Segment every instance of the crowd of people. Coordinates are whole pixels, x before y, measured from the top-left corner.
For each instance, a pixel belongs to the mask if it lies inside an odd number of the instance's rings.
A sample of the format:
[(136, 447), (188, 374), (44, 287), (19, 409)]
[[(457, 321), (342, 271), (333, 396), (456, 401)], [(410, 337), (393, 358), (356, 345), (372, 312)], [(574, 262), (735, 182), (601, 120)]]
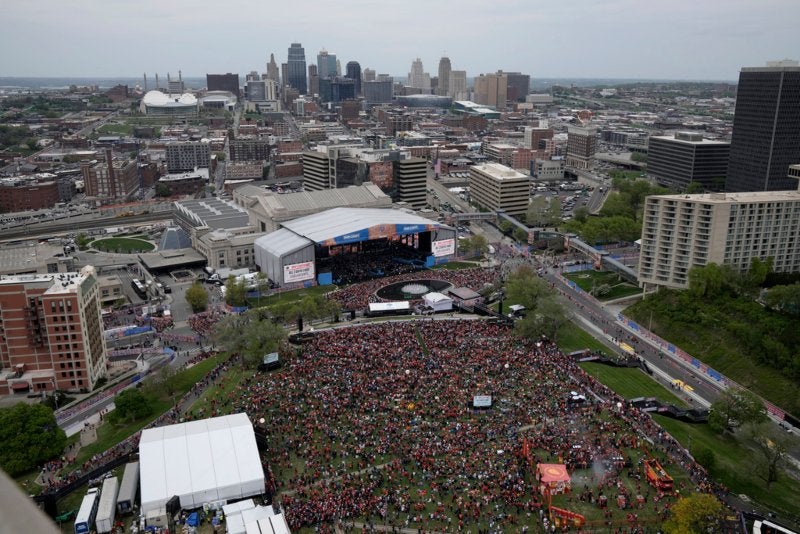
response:
[(379, 298), (374, 294), (377, 290), (386, 285), (397, 282), (428, 279), (439, 280), (451, 283), (455, 287), (466, 287), (478, 291), (488, 284), (496, 283), (498, 276), (497, 268), (481, 268), (477, 267), (472, 269), (424, 271), (415, 270), (411, 272), (370, 280), (362, 283), (349, 286), (331, 293), (328, 297), (339, 303), (343, 310), (361, 310), (366, 308), (370, 302), (375, 302)]
[[(551, 342), (524, 342), (514, 337), (508, 327), (484, 321), (427, 321), (386, 323), (322, 331), (278, 372), (256, 375), (233, 388), (215, 406), (215, 413), (246, 411), (254, 422), (264, 418), (270, 441), (268, 459), (279, 500), (293, 528), (355, 518), (397, 526), (448, 531), (512, 531), (540, 520), (538, 512), (545, 498), (534, 489), (532, 469), (538, 463), (564, 463), (573, 475), (574, 490), (566, 503), (624, 503), (604, 508), (603, 519), (608, 525), (637, 523), (639, 517), (663, 517), (674, 498), (649, 487), (638, 464), (645, 455), (654, 454), (667, 463), (667, 454), (679, 454), (680, 447), (646, 416), (586, 374)], [(493, 407), (482, 412), (472, 408), (474, 395), (492, 395)], [(708, 483), (702, 470), (685, 457), (678, 460), (703, 483)], [(577, 405), (571, 400), (577, 390), (588, 400)], [(523, 438), (529, 445), (530, 461), (521, 455)]]

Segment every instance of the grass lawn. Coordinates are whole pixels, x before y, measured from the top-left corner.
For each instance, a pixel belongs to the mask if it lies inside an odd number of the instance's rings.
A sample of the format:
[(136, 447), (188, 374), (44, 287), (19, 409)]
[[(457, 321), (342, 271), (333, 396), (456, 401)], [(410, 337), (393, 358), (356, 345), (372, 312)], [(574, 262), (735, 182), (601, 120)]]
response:
[[(98, 438), (96, 442), (79, 450), (74, 465), (80, 465), (93, 455), (104, 451), (122, 441), (143, 428), (173, 406), (172, 400), (168, 395), (165, 394), (154, 400), (154, 414), (144, 419), (120, 425), (113, 425), (106, 422), (97, 429)], [(175, 382), (175, 398), (178, 398), (184, 394), (195, 384), (205, 376), (209, 371), (226, 357), (219, 355), (203, 361), (190, 368), (177, 373), (174, 378)]]
[(312, 296), (323, 295), (336, 289), (336, 286), (312, 286), (312, 287), (276, 293), (268, 296), (261, 296), (259, 305), (259, 299), (255, 298), (248, 299), (249, 304), (254, 307), (270, 308), (274, 306), (279, 306), (285, 304), (289, 304), (301, 301), (304, 297)]
[(658, 415), (653, 415), (653, 419), (666, 430), (684, 446), (695, 452), (701, 447), (707, 448), (715, 453), (716, 467), (713, 473), (714, 478), (727, 486), (733, 494), (746, 494), (750, 499), (775, 511), (784, 519), (788, 516), (796, 518), (800, 517), (800, 482), (788, 476), (780, 477), (767, 491), (765, 482), (758, 477), (758, 471), (756, 465), (757, 453), (745, 446), (735, 436), (715, 434), (707, 425), (694, 425)]
[(639, 397), (654, 397), (665, 403), (669, 403), (683, 407), (687, 405), (669, 390), (664, 387), (648, 376), (638, 368), (630, 368), (616, 367), (594, 362), (583, 362), (579, 364), (586, 372), (594, 377), (599, 381), (627, 399)]
[(140, 239), (125, 237), (119, 237), (115, 238), (108, 238), (91, 241), (90, 246), (98, 250), (105, 252), (131, 253), (152, 251), (155, 247), (152, 243)]
[(558, 331), (557, 344), (562, 351), (567, 354), (578, 350), (589, 349), (593, 351), (603, 351), (611, 354), (611, 349), (572, 322), (568, 322)]
[(210, 416), (213, 409), (226, 413), (230, 413), (231, 398), (230, 396), (243, 380), (253, 375), (255, 371), (242, 369), (240, 366), (229, 370), (219, 384), (209, 388), (191, 406), (188, 413), (191, 417), (201, 418)]
[(625, 281), (618, 274), (604, 271), (599, 271), (588, 270), (579, 272), (564, 274), (565, 278), (575, 282), (583, 291), (589, 292), (593, 289), (605, 284), (610, 286), (611, 290), (607, 294), (596, 297), (600, 300), (611, 300), (641, 293), (641, 289)]
[(132, 134), (133, 130), (133, 126), (125, 123), (121, 124), (115, 123), (107, 123), (96, 129), (96, 132), (102, 135), (113, 135), (115, 134), (128, 135)]

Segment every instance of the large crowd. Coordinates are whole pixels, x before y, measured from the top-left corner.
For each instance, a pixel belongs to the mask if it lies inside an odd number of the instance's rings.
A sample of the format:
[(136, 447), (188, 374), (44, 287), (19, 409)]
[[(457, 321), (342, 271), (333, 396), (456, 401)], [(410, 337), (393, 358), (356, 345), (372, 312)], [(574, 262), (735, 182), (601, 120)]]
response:
[(417, 270), (397, 275), (380, 278), (349, 286), (331, 293), (328, 297), (339, 303), (343, 310), (361, 310), (367, 307), (370, 302), (375, 302), (380, 299), (375, 295), (377, 290), (386, 285), (397, 282), (427, 279), (449, 282), (455, 287), (466, 287), (478, 291), (486, 285), (496, 283), (498, 276), (497, 268), (477, 268), (454, 270), (419, 271)]
[[(268, 476), (274, 478), (279, 502), (293, 528), (356, 518), (366, 521), (427, 530), (514, 532), (539, 520), (544, 497), (532, 490), (531, 466), (540, 463), (564, 463), (573, 475), (574, 491), (567, 502), (620, 503), (603, 509), (606, 524), (636, 525), (639, 515), (663, 517), (674, 499), (649, 487), (638, 464), (645, 454), (682, 455), (682, 449), (646, 416), (590, 377), (548, 341), (534, 343), (515, 339), (507, 327), (483, 321), (427, 321), (388, 323), (323, 331), (279, 372), (257, 375), (241, 383), (216, 410), (246, 411), (254, 422), (264, 418), (270, 439)], [(482, 412), (472, 408), (474, 395), (493, 395), (493, 408)], [(708, 484), (701, 469), (682, 456), (677, 459), (697, 478), (696, 483)], [(523, 437), (532, 450), (531, 464), (521, 456)], [(573, 392), (579, 392), (589, 400), (574, 405)]]

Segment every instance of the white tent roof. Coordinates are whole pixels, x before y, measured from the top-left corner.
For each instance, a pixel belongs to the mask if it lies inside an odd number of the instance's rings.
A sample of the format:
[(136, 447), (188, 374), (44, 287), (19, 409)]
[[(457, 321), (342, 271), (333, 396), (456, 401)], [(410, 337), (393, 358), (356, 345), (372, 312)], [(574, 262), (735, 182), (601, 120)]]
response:
[(252, 522), (246, 524), (246, 534), (291, 534), (291, 532), (286, 521), (284, 514), (280, 513)]
[(448, 301), (452, 302), (451, 298), (441, 293), (437, 292), (429, 292), (423, 296), (423, 300), (427, 303), (431, 303), (448, 302)]
[(142, 431), (139, 447), (140, 457), (140, 480), (142, 509), (144, 513), (164, 507), (165, 503), (174, 495), (179, 496), (182, 508), (195, 508), (211, 502), (246, 497), (262, 493), (264, 488), (264, 476), (257, 448), (252, 424), (245, 413), (149, 429)]

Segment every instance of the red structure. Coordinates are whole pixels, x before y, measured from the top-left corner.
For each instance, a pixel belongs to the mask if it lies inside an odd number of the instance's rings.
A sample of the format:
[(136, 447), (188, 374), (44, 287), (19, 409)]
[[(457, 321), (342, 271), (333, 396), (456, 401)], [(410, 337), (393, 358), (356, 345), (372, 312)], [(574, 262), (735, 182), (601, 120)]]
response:
[(672, 478), (663, 468), (655, 458), (644, 459), (644, 468), (647, 479), (650, 484), (660, 491), (665, 492), (672, 492), (674, 482)]

